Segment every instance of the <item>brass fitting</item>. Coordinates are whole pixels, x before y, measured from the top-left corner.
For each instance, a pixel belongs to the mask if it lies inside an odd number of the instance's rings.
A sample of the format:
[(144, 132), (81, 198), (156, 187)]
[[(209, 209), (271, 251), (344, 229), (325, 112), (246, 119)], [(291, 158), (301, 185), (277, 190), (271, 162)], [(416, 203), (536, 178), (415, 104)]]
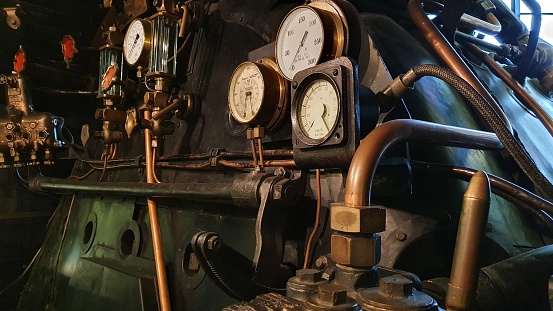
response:
[(375, 234), (369, 235), (349, 235), (338, 233), (334, 233), (331, 237), (331, 259), (337, 263), (350, 266), (365, 267), (373, 266), (378, 264), (380, 260), (381, 239), (379, 235)]
[(357, 233), (370, 234), (384, 231), (386, 223), (386, 213), (385, 208), (376, 206), (349, 206), (342, 203), (333, 203), (331, 206), (331, 215), (330, 213), (331, 228), (338, 231), (352, 233)]

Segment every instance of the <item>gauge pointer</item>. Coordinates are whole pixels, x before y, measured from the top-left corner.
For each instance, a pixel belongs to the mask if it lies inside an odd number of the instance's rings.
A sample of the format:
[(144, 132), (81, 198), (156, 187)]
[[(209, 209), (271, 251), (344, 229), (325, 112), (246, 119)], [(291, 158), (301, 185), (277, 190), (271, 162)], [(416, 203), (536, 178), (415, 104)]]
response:
[(307, 132), (309, 132), (314, 124), (315, 120), (313, 120), (309, 126), (308, 130), (307, 128), (306, 131)]
[(141, 37), (139, 36), (141, 35), (137, 34), (134, 41), (132, 46), (130, 50), (129, 51), (129, 55), (132, 54), (133, 51), (136, 45), (138, 40)]
[(308, 34), (308, 30), (307, 32), (306, 30), (303, 36), (297, 51), (292, 62), (291, 67), (290, 65), (290, 70), (292, 70), (291, 68), (294, 63), (296, 62), (297, 58), (298, 55), (300, 51), (304, 44)]
[(323, 104), (323, 112), (321, 116), (322, 119), (325, 126), (327, 130), (327, 131), (331, 131), (330, 130), (325, 119), (326, 111), (326, 105)]
[[(244, 119), (246, 116), (247, 104), (249, 98), (250, 106), (250, 111), (252, 107), (251, 106), (251, 98), (252, 92), (250, 91), (248, 91), (245, 93), (246, 97), (246, 101), (244, 109), (244, 117), (243, 115)], [(253, 112), (252, 113), (253, 115)]]

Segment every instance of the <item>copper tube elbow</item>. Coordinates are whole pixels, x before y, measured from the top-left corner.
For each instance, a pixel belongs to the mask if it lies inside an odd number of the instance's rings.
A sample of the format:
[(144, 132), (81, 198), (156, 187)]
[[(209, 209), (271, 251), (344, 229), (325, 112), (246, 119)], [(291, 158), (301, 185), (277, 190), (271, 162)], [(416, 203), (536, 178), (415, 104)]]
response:
[(488, 150), (499, 150), (504, 147), (495, 134), (487, 132), (444, 125), (418, 120), (406, 120), (402, 119), (387, 122), (379, 126), (365, 137), (356, 151), (351, 163), (347, 177), (344, 195), (344, 205), (351, 206), (369, 206), (372, 180), (381, 157), (394, 144), (408, 141), (458, 147)]

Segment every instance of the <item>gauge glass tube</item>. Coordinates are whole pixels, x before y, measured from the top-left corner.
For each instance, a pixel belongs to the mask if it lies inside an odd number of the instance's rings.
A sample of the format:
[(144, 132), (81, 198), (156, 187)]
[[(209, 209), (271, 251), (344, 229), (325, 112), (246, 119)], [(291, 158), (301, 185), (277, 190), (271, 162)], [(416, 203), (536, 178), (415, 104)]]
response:
[(332, 83), (324, 79), (317, 79), (309, 84), (304, 91), (299, 103), (299, 125), (304, 135), (311, 139), (322, 140), (328, 137), (336, 125), (340, 107), (339, 97), (338, 92)]
[(251, 62), (244, 62), (237, 67), (232, 76), (229, 88), (229, 93), (228, 97), (230, 112), (237, 122), (242, 123), (250, 123), (257, 115), (261, 107), (263, 100), (264, 89), (265, 87), (263, 77), (261, 72), (257, 65)]
[(281, 25), (278, 32), (276, 46), (276, 52), (277, 62), (281, 72), (287, 80), (292, 80), (294, 75), (299, 71), (312, 67), (318, 63), (322, 54), (324, 39), (324, 31), (323, 24), (319, 15), (311, 8), (304, 5), (293, 10), (286, 16)]
[(130, 65), (134, 65), (138, 62), (142, 55), (145, 44), (146, 31), (143, 24), (141, 20), (134, 20), (130, 25), (125, 35), (123, 47), (124, 55), (126, 60)]

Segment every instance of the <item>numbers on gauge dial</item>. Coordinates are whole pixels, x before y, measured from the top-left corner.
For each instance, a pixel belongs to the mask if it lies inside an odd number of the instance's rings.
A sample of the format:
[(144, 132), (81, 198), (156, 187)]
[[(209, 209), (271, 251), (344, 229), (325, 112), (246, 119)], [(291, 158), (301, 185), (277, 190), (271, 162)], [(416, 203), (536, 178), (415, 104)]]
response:
[(336, 125), (339, 111), (339, 96), (334, 86), (328, 81), (323, 79), (319, 79), (308, 85), (300, 104), (300, 127), (306, 136), (312, 139), (322, 139), (328, 136)]
[(125, 58), (130, 65), (135, 65), (140, 58), (143, 51), (146, 32), (144, 26), (141, 21), (135, 19), (130, 25), (125, 35), (124, 44), (124, 54)]
[(250, 62), (245, 62), (238, 66), (232, 76), (229, 91), (229, 106), (232, 116), (240, 123), (250, 123), (258, 113), (262, 105), (264, 88), (264, 83), (262, 73), (256, 65)]
[(299, 7), (289, 13), (282, 23), (278, 33), (276, 46), (277, 62), (282, 73), (288, 80), (292, 80), (293, 76), (299, 71), (312, 67), (318, 63), (323, 49), (324, 31), (322, 22), (319, 15), (312, 9), (308, 7)]

